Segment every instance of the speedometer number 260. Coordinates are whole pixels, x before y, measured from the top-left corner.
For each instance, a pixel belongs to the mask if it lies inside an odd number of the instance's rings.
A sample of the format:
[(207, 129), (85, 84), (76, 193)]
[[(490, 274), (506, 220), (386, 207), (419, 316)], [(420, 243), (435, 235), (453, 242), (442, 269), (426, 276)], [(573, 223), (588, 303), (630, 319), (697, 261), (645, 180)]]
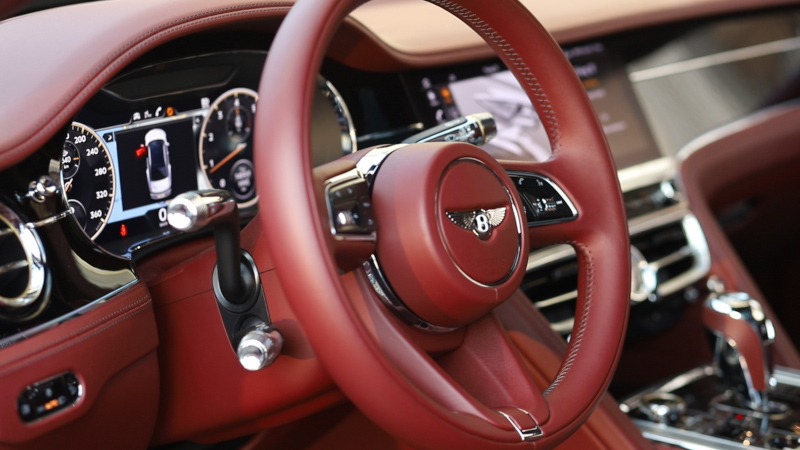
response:
[(62, 174), (64, 181), (64, 187), (73, 215), (89, 237), (93, 239), (103, 230), (113, 207), (115, 181), (113, 167), (109, 152), (104, 143), (92, 129), (74, 121), (65, 139), (61, 161)]

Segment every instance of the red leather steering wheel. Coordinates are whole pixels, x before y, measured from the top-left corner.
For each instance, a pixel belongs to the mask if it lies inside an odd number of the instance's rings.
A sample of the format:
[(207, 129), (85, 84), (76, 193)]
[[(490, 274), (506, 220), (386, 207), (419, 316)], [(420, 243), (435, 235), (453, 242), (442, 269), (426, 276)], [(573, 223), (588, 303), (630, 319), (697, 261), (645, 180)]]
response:
[[(388, 149), (370, 187), (377, 229), (375, 242), (334, 234), (328, 206), (332, 185), (353, 175), (358, 154), (311, 171), (309, 130), (314, 86), (329, 41), (343, 19), (361, 0), (299, 0), (285, 19), (272, 46), (260, 85), (260, 112), (256, 119), (256, 158), (260, 207), (256, 224), (265, 234), (281, 285), (317, 356), (346, 395), (378, 425), (417, 448), (464, 448), (555, 447), (579, 427), (600, 400), (612, 376), (621, 349), (629, 306), (629, 237), (616, 172), (603, 132), (582, 86), (558, 45), (524, 7), (514, 0), (430, 0), (462, 20), (484, 37), (521, 83), (547, 129), (553, 152), (551, 160), (538, 163), (498, 163), (479, 148), (464, 144), (418, 144)], [(557, 376), (545, 393), (540, 393), (491, 310), (518, 288), (524, 274), (529, 239), (536, 247), (565, 242), (575, 247), (579, 264), (578, 306), (572, 338)], [(572, 221), (528, 229), (519, 195), (505, 170), (538, 173), (556, 181), (575, 206), (579, 217)], [(371, 285), (377, 275), (357, 266), (375, 252), (383, 273), (408, 311), (439, 333), (419, 331), (388, 311)], [(463, 227), (452, 214), (483, 211), (481, 224)], [(486, 211), (503, 210), (503, 221)]]

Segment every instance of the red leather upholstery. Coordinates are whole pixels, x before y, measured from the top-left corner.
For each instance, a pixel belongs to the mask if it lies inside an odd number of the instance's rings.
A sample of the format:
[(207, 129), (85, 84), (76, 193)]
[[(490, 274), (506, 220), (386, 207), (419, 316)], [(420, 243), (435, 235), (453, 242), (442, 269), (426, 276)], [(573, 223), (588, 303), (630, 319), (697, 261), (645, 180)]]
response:
[[(159, 392), (158, 365), (156, 354), (158, 339), (150, 294), (144, 284), (138, 283), (91, 311), (52, 329), (0, 351), (0, 415), (4, 418), (0, 424), (0, 446), (12, 448), (63, 448), (67, 445), (77, 448), (142, 448), (147, 445), (156, 421)], [(32, 423), (22, 423), (17, 412), (17, 395), (30, 385), (68, 371), (74, 373), (83, 385), (85, 394), (75, 405)]]

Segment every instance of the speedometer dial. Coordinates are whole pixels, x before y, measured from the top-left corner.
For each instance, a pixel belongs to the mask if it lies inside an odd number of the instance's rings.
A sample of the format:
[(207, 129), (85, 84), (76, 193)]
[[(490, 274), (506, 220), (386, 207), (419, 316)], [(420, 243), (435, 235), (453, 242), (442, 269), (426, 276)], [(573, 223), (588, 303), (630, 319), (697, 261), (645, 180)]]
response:
[(212, 104), (202, 126), (199, 150), (203, 174), (211, 187), (229, 190), (242, 208), (255, 204), (256, 198), (254, 177), (252, 140), (253, 120), (256, 111), (257, 93), (247, 88), (237, 88), (224, 93)]
[(64, 143), (61, 162), (62, 174), (64, 181), (64, 189), (66, 193), (69, 205), (75, 218), (90, 238), (94, 239), (104, 228), (113, 207), (115, 180), (113, 166), (108, 149), (96, 133), (88, 127), (74, 121)]

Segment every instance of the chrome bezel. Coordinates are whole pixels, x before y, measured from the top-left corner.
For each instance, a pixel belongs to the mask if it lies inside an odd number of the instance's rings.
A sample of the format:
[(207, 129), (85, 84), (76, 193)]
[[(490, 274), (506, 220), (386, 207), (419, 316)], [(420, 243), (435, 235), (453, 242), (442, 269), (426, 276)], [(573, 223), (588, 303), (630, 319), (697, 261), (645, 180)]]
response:
[(25, 261), (17, 261), (0, 267), (0, 272), (21, 269), (23, 263), (28, 269), (28, 280), (26, 286), (19, 295), (13, 298), (0, 296), (0, 305), (12, 308), (20, 308), (33, 304), (41, 295), (45, 287), (47, 274), (46, 269), (46, 258), (43, 245), (34, 229), (37, 224), (26, 224), (7, 206), (0, 204), (0, 220), (8, 227), (4, 234), (13, 234), (16, 238), (25, 254)]
[(402, 320), (406, 323), (416, 328), (426, 332), (439, 334), (451, 332), (458, 328), (443, 327), (434, 325), (424, 320), (411, 311), (393, 291), (386, 278), (374, 253), (368, 261), (364, 262), (362, 266), (367, 279), (382, 302)]

